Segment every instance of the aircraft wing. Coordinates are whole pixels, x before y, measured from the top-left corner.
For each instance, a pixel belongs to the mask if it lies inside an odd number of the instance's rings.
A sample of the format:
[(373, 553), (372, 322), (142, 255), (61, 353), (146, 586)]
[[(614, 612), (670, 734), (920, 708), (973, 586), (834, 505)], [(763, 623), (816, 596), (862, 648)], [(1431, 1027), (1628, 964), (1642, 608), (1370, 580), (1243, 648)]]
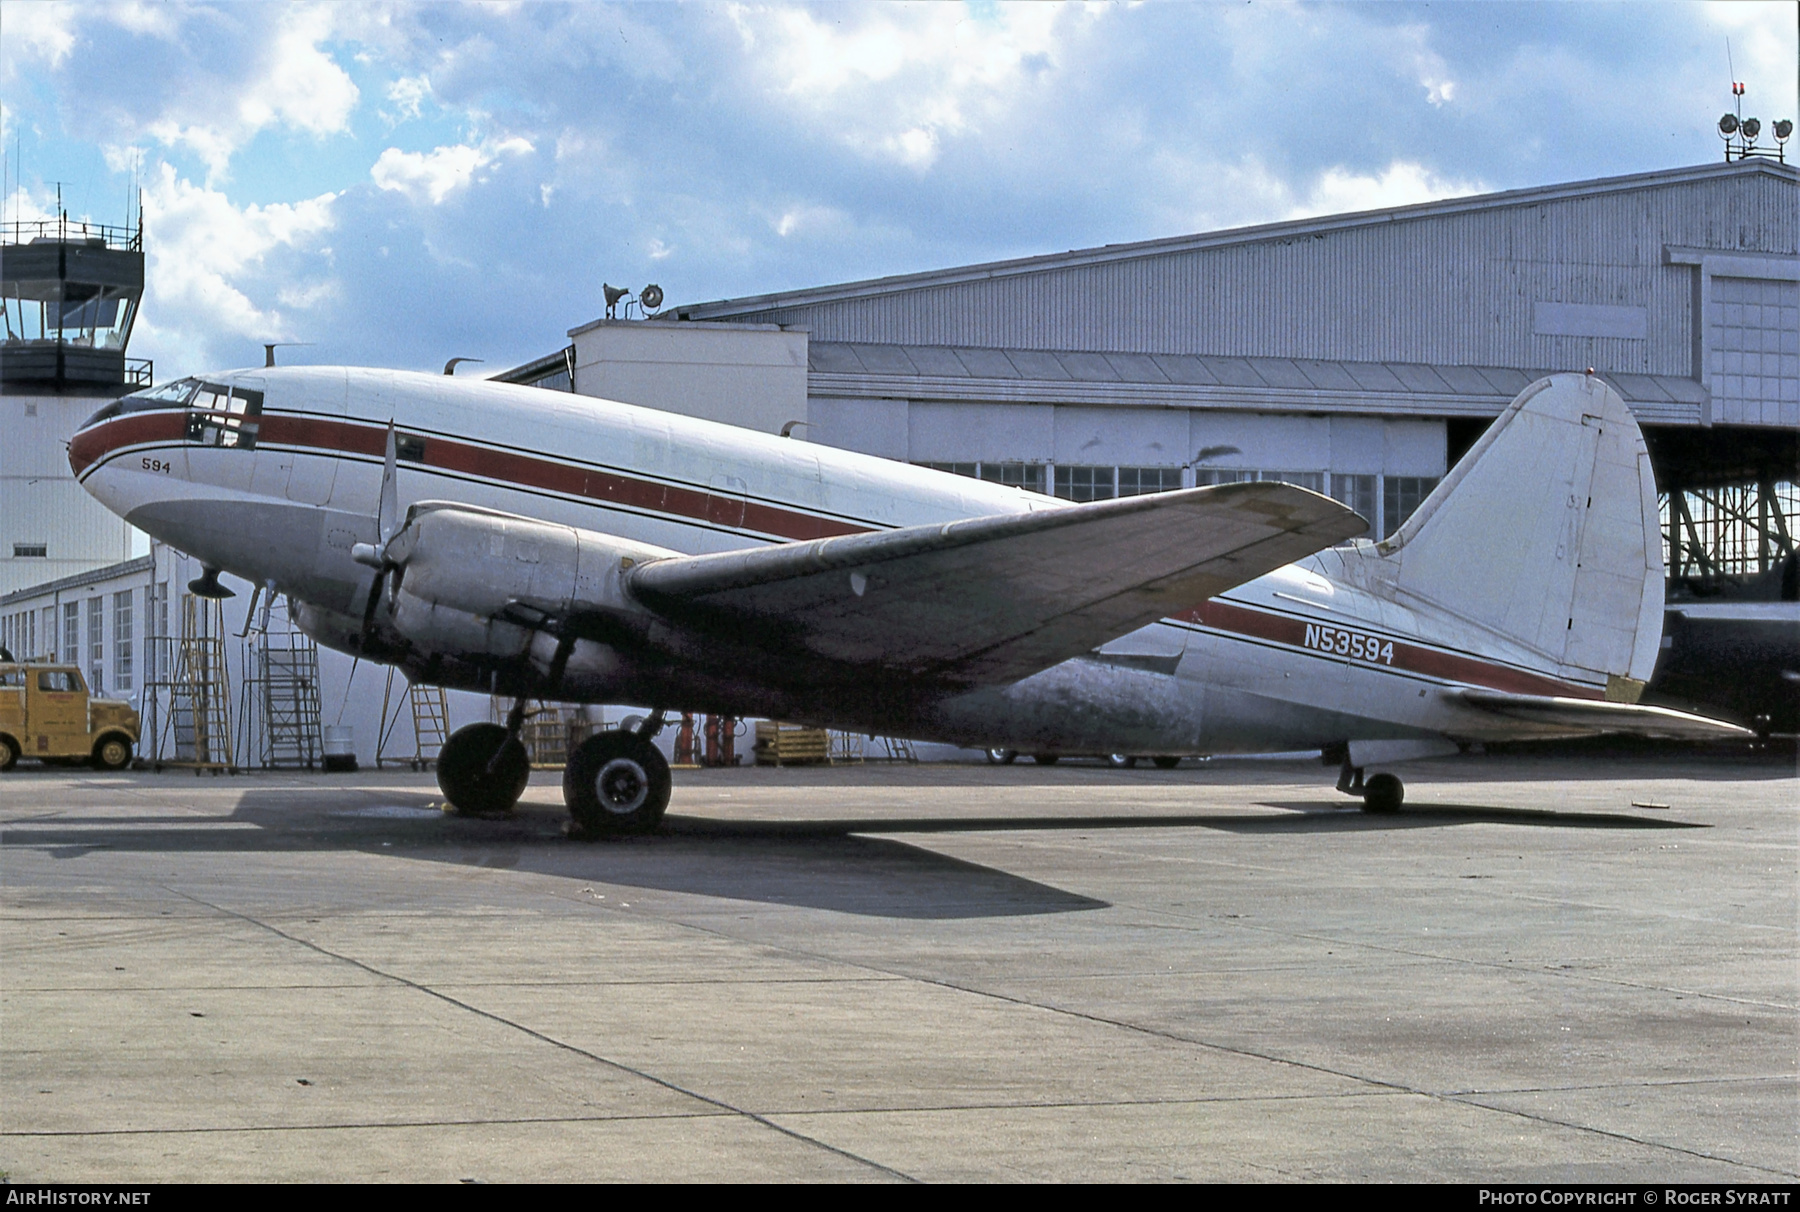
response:
[(1542, 726), (1544, 738), (1604, 734), (1626, 734), (1678, 740), (1716, 740), (1753, 738), (1754, 732), (1720, 720), (1654, 706), (1546, 696), (1534, 696), (1467, 688), (1454, 693), (1463, 703), (1491, 714)]
[(630, 570), (628, 591), (657, 613), (692, 627), (836, 662), (972, 684), (1012, 682), (1366, 530), (1364, 519), (1333, 499), (1279, 482), (1223, 485), (731, 552), (656, 560)]

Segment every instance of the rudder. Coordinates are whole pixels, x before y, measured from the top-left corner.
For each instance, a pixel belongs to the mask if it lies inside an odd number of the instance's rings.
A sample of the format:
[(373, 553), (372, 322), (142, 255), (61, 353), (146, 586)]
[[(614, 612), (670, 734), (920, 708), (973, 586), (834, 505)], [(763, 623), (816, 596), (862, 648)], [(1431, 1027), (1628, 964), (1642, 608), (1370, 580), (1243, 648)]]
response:
[(1528, 649), (1548, 671), (1568, 680), (1606, 688), (1608, 698), (1634, 701), (1655, 665), (1663, 608), (1663, 559), (1655, 486), (1642, 433), (1620, 395), (1596, 375), (1562, 374), (1537, 381), (1520, 394), (1396, 534), (1374, 547), (1400, 600), (1414, 599)]

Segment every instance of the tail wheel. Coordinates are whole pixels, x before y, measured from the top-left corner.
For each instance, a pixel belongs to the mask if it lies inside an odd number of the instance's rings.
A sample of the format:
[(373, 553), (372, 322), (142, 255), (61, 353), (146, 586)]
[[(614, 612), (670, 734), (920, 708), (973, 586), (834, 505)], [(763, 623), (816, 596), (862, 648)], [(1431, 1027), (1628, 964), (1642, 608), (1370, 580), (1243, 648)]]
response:
[(107, 770), (121, 770), (128, 766), (132, 757), (132, 745), (126, 738), (114, 735), (102, 738), (96, 745), (92, 754), (94, 763), (97, 767)]
[(651, 833), (661, 821), (672, 793), (672, 778), (665, 758), (649, 740), (627, 730), (598, 733), (582, 743), (570, 756), (564, 770), (564, 794), (577, 834), (592, 837)]
[(1167, 770), (1176, 768), (1181, 760), (1179, 756), (1157, 756), (1153, 758), (1154, 765), (1159, 769)]
[(437, 781), (448, 802), (461, 813), (480, 816), (505, 814), (511, 810), (525, 790), (529, 777), (529, 758), (522, 744), (515, 738), (509, 738), (505, 728), (495, 723), (477, 723), (460, 728), (445, 741), (438, 758)]
[(16, 764), (20, 751), (17, 743), (9, 737), (0, 736), (0, 772), (10, 771)]
[(1404, 789), (1402, 781), (1392, 774), (1380, 773), (1367, 779), (1363, 787), (1364, 808), (1368, 813), (1389, 814), (1399, 811), (1404, 798)]

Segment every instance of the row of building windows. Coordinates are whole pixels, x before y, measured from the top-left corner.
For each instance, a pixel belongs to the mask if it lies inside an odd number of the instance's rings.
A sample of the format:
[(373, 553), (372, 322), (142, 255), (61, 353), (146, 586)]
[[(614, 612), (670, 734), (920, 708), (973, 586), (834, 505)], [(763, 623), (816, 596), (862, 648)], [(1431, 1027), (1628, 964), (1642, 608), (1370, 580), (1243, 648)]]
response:
[[(36, 659), (84, 664), (93, 693), (128, 693), (134, 689), (138, 676), (136, 607), (139, 596), (136, 590), (128, 589), (61, 603), (60, 613), (55, 605), (0, 614), (0, 644), (20, 659)], [(168, 636), (168, 585), (164, 583), (145, 588), (145, 633), (152, 636)]]
[[(1194, 486), (1256, 481), (1284, 482), (1332, 496), (1369, 520), (1375, 537), (1386, 538), (1403, 523), (1438, 484), (1437, 477), (1242, 469), (1195, 469)], [(1182, 467), (1137, 467), (1057, 464), (1049, 469), (1052, 495), (1081, 503), (1182, 488)], [(1041, 493), (1046, 491), (1047, 465), (1009, 462), (923, 462), (917, 465)]]

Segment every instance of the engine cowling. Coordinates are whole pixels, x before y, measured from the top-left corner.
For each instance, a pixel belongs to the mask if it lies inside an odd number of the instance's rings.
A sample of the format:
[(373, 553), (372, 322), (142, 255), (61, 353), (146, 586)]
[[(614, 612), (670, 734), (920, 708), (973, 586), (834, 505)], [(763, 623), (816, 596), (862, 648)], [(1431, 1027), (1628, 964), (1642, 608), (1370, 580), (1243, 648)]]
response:
[(429, 649), (463, 656), (514, 657), (555, 642), (532, 627), (534, 616), (555, 620), (594, 615), (644, 616), (648, 613), (624, 592), (621, 575), (636, 564), (678, 553), (599, 532), (454, 503), (421, 502), (410, 509), (405, 524), (381, 553), (391, 581), (388, 624), (408, 641)]

